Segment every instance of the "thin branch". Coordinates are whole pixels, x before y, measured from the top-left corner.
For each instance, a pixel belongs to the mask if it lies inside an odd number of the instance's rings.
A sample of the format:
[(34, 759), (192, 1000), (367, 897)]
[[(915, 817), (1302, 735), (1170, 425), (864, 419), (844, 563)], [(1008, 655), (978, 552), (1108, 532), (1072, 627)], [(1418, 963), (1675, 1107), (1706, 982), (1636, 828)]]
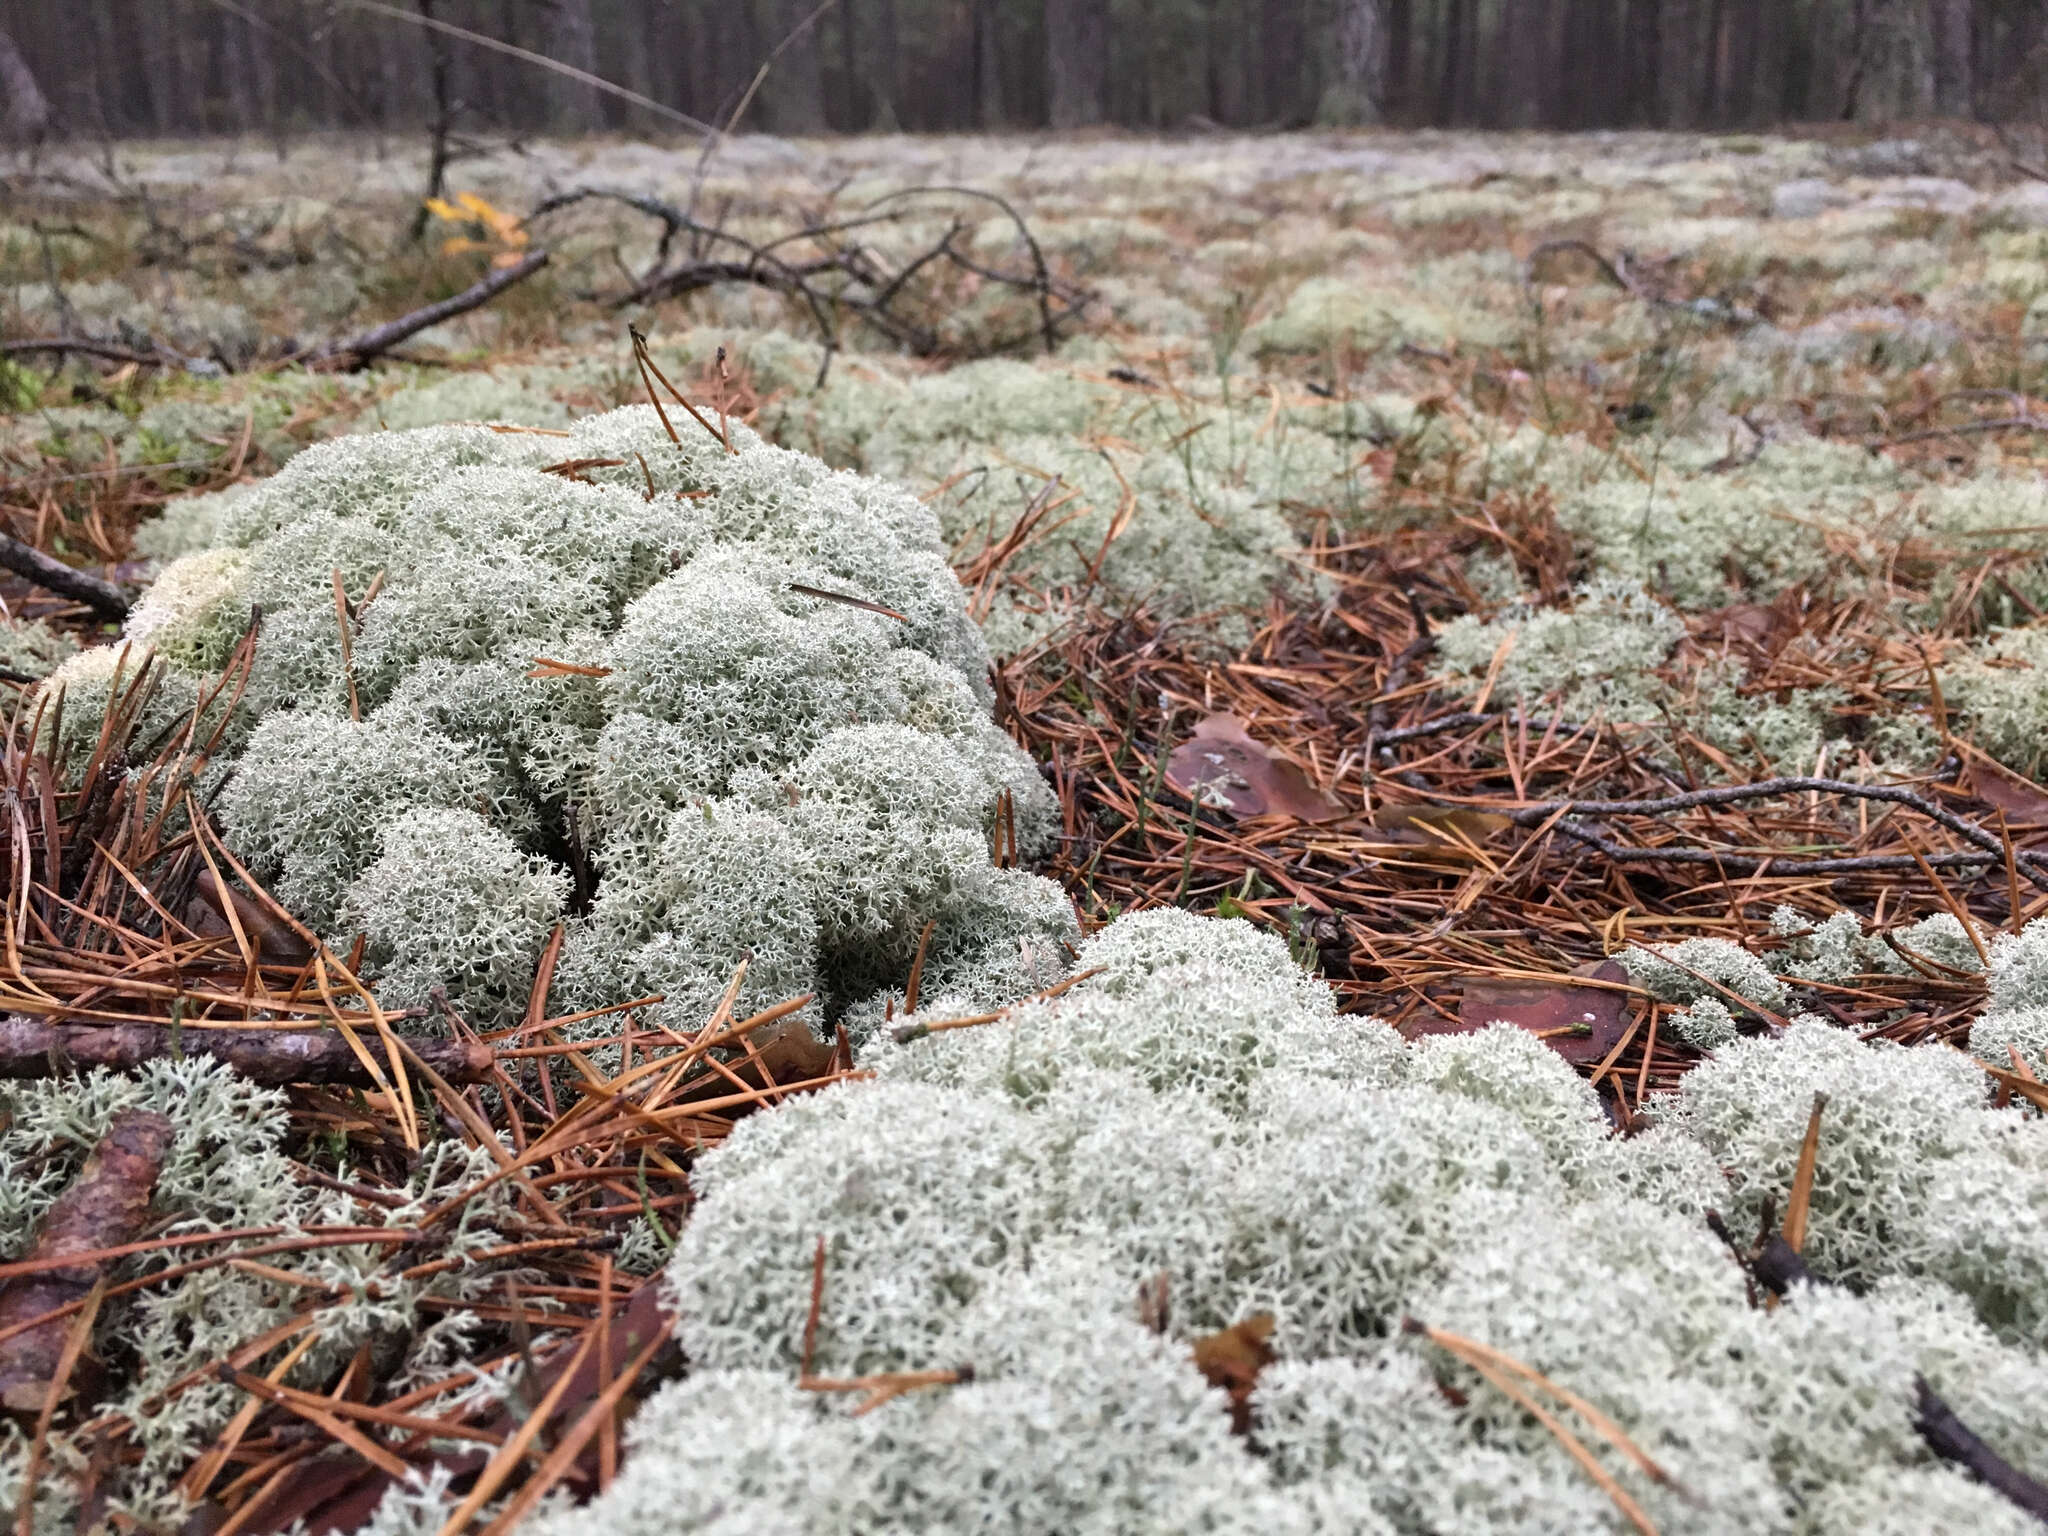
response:
[(327, 343), (299, 359), (311, 365), (340, 363), (353, 371), (424, 329), (482, 306), (549, 263), (549, 253), (542, 250), (530, 253), (514, 265), (494, 271), (462, 292), (346, 339)]
[[(1980, 859), (1964, 854), (1939, 855), (1927, 861), (1930, 865), (2004, 863), (2007, 851), (2005, 842), (1989, 831), (1902, 786), (1865, 784), (1810, 776), (1786, 776), (1745, 784), (1725, 785), (1662, 797), (1633, 800), (1561, 800), (1528, 803), (1506, 812), (1514, 824), (1528, 828), (1554, 816), (1603, 818), (1623, 816), (1666, 817), (1681, 811), (1713, 807), (1796, 794), (1827, 794), (1899, 805), (1924, 816), (1983, 850), (1988, 857)], [(1886, 866), (1845, 860), (1786, 861), (1767, 855), (1755, 856), (1700, 849), (1632, 849), (1612, 844), (1567, 819), (1558, 823), (1559, 829), (1613, 857), (1655, 858), (1673, 862), (1727, 861), (1730, 868), (1753, 870), (1766, 862), (1780, 872), (1917, 867), (1912, 857)], [(2022, 851), (2015, 856), (2035, 883), (2048, 888), (2048, 857)]]
[[(19, 1016), (0, 1016), (0, 1079), (44, 1079), (100, 1068), (126, 1070), (163, 1058), (205, 1056), (226, 1063), (251, 1081), (272, 1085), (307, 1083), (363, 1087), (376, 1086), (341, 1035), (329, 1029), (221, 1029), (187, 1026), (179, 1030), (149, 1025), (96, 1025), (60, 1024)], [(410, 1043), (446, 1079), (468, 1083), (489, 1077), (495, 1060), (489, 1046), (460, 1040), (423, 1038)]]
[(46, 589), (85, 605), (105, 618), (117, 621), (125, 619), (131, 606), (131, 599), (117, 585), (65, 564), (10, 534), (0, 533), (0, 565)]
[(339, 0), (343, 5), (387, 19), (423, 27), (474, 45), (515, 58), (579, 82), (707, 136), (717, 132), (713, 126), (665, 104), (621, 86), (602, 77), (541, 54), (436, 18), (427, 17), (375, 0)]

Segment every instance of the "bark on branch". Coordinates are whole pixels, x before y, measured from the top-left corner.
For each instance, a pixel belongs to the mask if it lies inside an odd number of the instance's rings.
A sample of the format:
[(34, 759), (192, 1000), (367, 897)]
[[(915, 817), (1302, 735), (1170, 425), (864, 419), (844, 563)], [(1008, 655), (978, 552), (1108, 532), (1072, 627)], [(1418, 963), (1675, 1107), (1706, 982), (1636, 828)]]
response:
[[(174, 1034), (170, 1028), (148, 1025), (61, 1025), (19, 1016), (0, 1016), (0, 1079), (36, 1079), (67, 1075), (96, 1068), (127, 1069), (176, 1054), (208, 1056), (228, 1064), (251, 1081), (276, 1086), (298, 1083), (364, 1087), (377, 1086), (343, 1037), (333, 1031), (183, 1028)], [(423, 1061), (450, 1082), (476, 1083), (489, 1075), (494, 1055), (484, 1044), (446, 1039), (416, 1039), (408, 1042)]]
[[(136, 1241), (147, 1219), (154, 1188), (174, 1132), (169, 1118), (154, 1111), (130, 1110), (117, 1116), (71, 1186), (50, 1209), (28, 1258), (41, 1261), (95, 1253)], [(67, 1314), (15, 1334), (0, 1346), (0, 1409), (32, 1416), (41, 1412), (60, 1361), (70, 1324)], [(63, 1309), (88, 1293), (100, 1277), (100, 1265), (87, 1261), (20, 1276), (0, 1294), (0, 1335), (15, 1325)]]
[(497, 270), (456, 295), (350, 337), (325, 344), (300, 359), (311, 365), (337, 365), (353, 371), (398, 345), (420, 331), (484, 305), (547, 264), (550, 256), (545, 250), (530, 253), (513, 266)]
[(131, 603), (127, 594), (111, 583), (70, 566), (10, 535), (0, 533), (0, 564), (37, 585), (83, 604), (112, 621), (126, 619)]

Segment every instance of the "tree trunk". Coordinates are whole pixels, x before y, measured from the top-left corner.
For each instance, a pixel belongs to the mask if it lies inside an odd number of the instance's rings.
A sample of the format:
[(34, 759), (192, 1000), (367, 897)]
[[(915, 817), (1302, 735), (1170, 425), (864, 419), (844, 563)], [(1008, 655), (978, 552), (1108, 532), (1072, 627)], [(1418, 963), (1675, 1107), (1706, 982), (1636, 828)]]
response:
[(1107, 0), (1046, 0), (1047, 53), (1050, 124), (1058, 130), (1100, 125), (1105, 116), (1107, 34)]
[[(591, 73), (596, 73), (596, 38), (590, 0), (556, 0), (550, 13), (547, 52), (555, 61)], [(550, 96), (556, 128), (570, 132), (591, 132), (601, 124), (600, 103), (594, 86), (551, 72)]]
[(1659, 13), (1658, 63), (1656, 74), (1659, 96), (1656, 125), (1665, 129), (1683, 129), (1696, 126), (1700, 119), (1700, 85), (1703, 72), (1700, 67), (1700, 0), (1664, 0)]
[(819, 36), (822, 17), (814, 18), (816, 0), (782, 0), (768, 9), (766, 30), (769, 55), (773, 57), (759, 97), (769, 127), (778, 134), (821, 134), (826, 128), (823, 99), (823, 55)]
[(1003, 125), (1007, 115), (1003, 98), (998, 39), (1000, 8), (991, 0), (974, 0), (971, 9), (973, 64), (974, 127), (993, 130)]
[(1414, 16), (1413, 0), (1386, 0), (1385, 12), (1387, 36), (1385, 73), (1382, 94), (1382, 114), (1389, 119), (1405, 117), (1411, 110), (1411, 80)]
[(1847, 104), (1847, 114), (1862, 122), (1887, 122), (1924, 116), (1933, 104), (1932, 40), (1925, 8), (1911, 0), (1870, 0), (1862, 9), (1856, 34), (1854, 86)]
[(1972, 42), (1974, 27), (1974, 0), (1931, 0), (1934, 41), (1934, 82), (1935, 110), (1940, 116), (1966, 119), (1974, 115), (1974, 87), (1972, 63)]
[(1437, 92), (1436, 123), (1440, 126), (1452, 126), (1462, 121), (1465, 107), (1470, 99), (1471, 56), (1476, 40), (1473, 35), (1475, 24), (1473, 0), (1448, 0), (1443, 19), (1444, 38)]
[(868, 82), (874, 105), (867, 127), (874, 132), (895, 132), (900, 127), (896, 109), (901, 67), (895, 0), (877, 0), (875, 20), (875, 44), (877, 60)]
[(1487, 113), (1487, 125), (1523, 130), (1545, 124), (1550, 118), (1546, 96), (1560, 84), (1551, 56), (1552, 0), (1522, 0), (1505, 14), (1495, 49), (1493, 98)]
[(1388, 37), (1382, 0), (1338, 0), (1333, 40), (1333, 77), (1318, 108), (1318, 120), (1333, 124), (1356, 125), (1378, 123), (1383, 116)]
[(1258, 11), (1261, 46), (1263, 116), (1267, 122), (1293, 127), (1302, 121), (1301, 82), (1305, 42), (1302, 25), (1304, 8), (1293, 0), (1260, 0)]
[(50, 131), (52, 116), (50, 106), (25, 58), (9, 34), (0, 28), (0, 92), (5, 98), (5, 127), (8, 136), (14, 140), (33, 143), (41, 141)]
[(1659, 80), (1662, 16), (1660, 0), (1629, 0), (1623, 40), (1625, 91), (1623, 110), (1624, 121), (1632, 125), (1654, 126), (1661, 122)]

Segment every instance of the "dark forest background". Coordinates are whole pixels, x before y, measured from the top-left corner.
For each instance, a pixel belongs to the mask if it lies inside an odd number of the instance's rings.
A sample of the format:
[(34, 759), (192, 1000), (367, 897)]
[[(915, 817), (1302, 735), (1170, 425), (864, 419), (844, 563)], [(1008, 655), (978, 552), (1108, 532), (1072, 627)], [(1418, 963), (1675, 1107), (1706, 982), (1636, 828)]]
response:
[(1936, 117), (2038, 122), (2048, 115), (2048, 0), (824, 0), (431, 0), (9, 0), (0, 20), (0, 85), (13, 135), (117, 136), (408, 127), (431, 121), (444, 100), (458, 128), (571, 132), (673, 128), (670, 118), (459, 33), (546, 55), (683, 114), (724, 125), (744, 102), (742, 127), (785, 133), (1069, 127), (1295, 127), (1319, 123), (1508, 128), (1743, 128), (1793, 121), (1894, 121)]

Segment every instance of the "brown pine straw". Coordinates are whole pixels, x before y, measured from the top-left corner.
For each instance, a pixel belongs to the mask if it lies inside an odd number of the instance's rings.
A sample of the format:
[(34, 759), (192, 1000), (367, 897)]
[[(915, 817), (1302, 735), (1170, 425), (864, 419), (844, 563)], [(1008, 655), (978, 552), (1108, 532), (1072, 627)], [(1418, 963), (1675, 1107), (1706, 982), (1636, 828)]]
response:
[(851, 1378), (833, 1378), (814, 1375), (811, 1370), (822, 1306), (827, 1251), (826, 1240), (821, 1233), (814, 1249), (812, 1285), (804, 1332), (798, 1386), (802, 1390), (826, 1393), (862, 1393), (861, 1399), (849, 1416), (859, 1418), (905, 1394), (924, 1389), (962, 1384), (974, 1380), (975, 1373), (971, 1366), (920, 1371), (882, 1372)]
[[(107, 716), (87, 738), (90, 760), (67, 776), (38, 744), (56, 733), (62, 700), (17, 695), (0, 740), (0, 781), (10, 789), (0, 893), (0, 1009), (74, 1025), (105, 1021), (160, 1028), (169, 1056), (181, 1030), (328, 1027), (344, 1037), (374, 1088), (350, 1098), (311, 1084), (288, 1091), (295, 1135), (344, 1141), (347, 1179), (302, 1162), (300, 1177), (380, 1209), (405, 1204), (411, 1152), (425, 1141), (423, 1118), (494, 1159), (491, 1174), (444, 1197), (418, 1224), (183, 1233), (0, 1266), (0, 1283), (56, 1265), (97, 1268), (98, 1290), (0, 1331), (0, 1342), (60, 1320), (82, 1341), (115, 1302), (226, 1266), (293, 1292), (296, 1314), (169, 1387), (153, 1413), (206, 1380), (230, 1380), (246, 1397), (216, 1437), (194, 1448), (179, 1487), (230, 1535), (276, 1531), (312, 1509), (293, 1504), (316, 1485), (293, 1471), (321, 1452), (369, 1479), (412, 1475), (434, 1459), (433, 1442), (465, 1442), (494, 1449), (465, 1522), (490, 1498), (520, 1513), (567, 1479), (586, 1491), (617, 1469), (616, 1414), (662, 1364), (669, 1316), (615, 1360), (608, 1345), (637, 1292), (614, 1277), (612, 1254), (628, 1224), (646, 1215), (672, 1226), (688, 1213), (690, 1166), (752, 1109), (855, 1077), (844, 1039), (769, 1063), (760, 1032), (788, 1028), (813, 999), (796, 997), (735, 1019), (742, 966), (709, 1019), (689, 1032), (650, 1027), (640, 1016), (659, 996), (564, 1013), (547, 1006), (561, 938), (551, 937), (520, 1022), (482, 1041), (496, 1056), (490, 1095), (446, 1081), (420, 1055), (360, 970), (360, 943), (340, 954), (294, 918), (233, 853), (189, 791), (218, 744), (261, 638), (253, 625), (223, 677), (163, 743), (137, 743), (135, 724), (157, 683), (159, 665), (139, 650), (123, 654)], [(363, 1355), (325, 1392), (289, 1379), (323, 1337), (325, 1311), (348, 1294), (276, 1261), (326, 1246), (384, 1249), (396, 1284), (465, 1268), (489, 1278), (474, 1302), (427, 1298), (429, 1311), (468, 1311), (477, 1321), (485, 1364), (406, 1395), (382, 1390)], [(512, 1355), (555, 1375), (523, 1426), (440, 1402), (527, 1337)], [(458, 1257), (444, 1251), (451, 1224), (472, 1199), (502, 1181), (515, 1187), (518, 1219), (504, 1222), (505, 1241)], [(84, 1401), (56, 1420), (119, 1446), (130, 1424)], [(605, 1348), (597, 1383), (585, 1387), (563, 1365)], [(459, 1039), (481, 1039), (445, 1001), (437, 1007)], [(40, 1440), (36, 1466), (47, 1476), (51, 1429)], [(598, 1053), (631, 1044), (613, 1070)], [(570, 1040), (579, 1025), (604, 1037)]]
[(1517, 1382), (1518, 1377), (1571, 1410), (1654, 1481), (1689, 1498), (1684, 1489), (1602, 1410), (1511, 1355), (1477, 1341), (1407, 1316), (1402, 1323), (1403, 1331), (1421, 1336), (1466, 1363), (1543, 1425), (1643, 1536), (1656, 1536), (1657, 1528), (1639, 1504), (1568, 1427)]
[[(998, 720), (1047, 767), (1060, 807), (1060, 837), (1047, 869), (1073, 891), (1087, 924), (1158, 904), (1240, 915), (1308, 950), (1348, 1011), (1378, 1015), (1409, 1036), (1455, 1027), (1469, 983), (1510, 978), (1599, 987), (1585, 973), (1633, 943), (1661, 951), (1688, 937), (1726, 937), (1781, 971), (1771, 913), (1784, 904), (1818, 921), (1841, 909), (1886, 932), (1938, 911), (1967, 917), (1972, 929), (2015, 928), (2048, 908), (2048, 789), (2020, 789), (2021, 805), (1977, 790), (1998, 772), (1948, 724), (1954, 755), (1924, 778), (1895, 785), (1861, 777), (1854, 761), (1778, 763), (1728, 752), (1668, 719), (1649, 727), (1564, 718), (1554, 701), (1503, 698), (1500, 668), (1455, 688), (1432, 670), (1431, 629), (1482, 603), (1463, 583), (1464, 558), (1480, 545), (1513, 551), (1532, 587), (1567, 590), (1574, 566), (1543, 500), (1504, 493), (1471, 503), (1461, 517), (1347, 539), (1333, 527), (1314, 533), (1299, 564), (1328, 584), (1324, 603), (1277, 595), (1236, 650), (1217, 651), (1199, 619), (1170, 625), (1140, 606), (1091, 606), (1087, 595), (1035, 590), (1033, 537), (961, 553), (989, 590), (1025, 604), (1074, 603), (1066, 624), (998, 669)], [(1932, 587), (1938, 562), (1910, 552), (1882, 570), (1895, 590), (1867, 598), (1806, 589), (1729, 615), (1694, 615), (1677, 657), (1727, 656), (1745, 666), (1744, 697), (1834, 683), (1845, 694), (1844, 725), (1933, 711), (1924, 649), (1899, 642), (1886, 604)], [(1745, 1017), (1775, 1027), (1808, 1010), (1871, 1040), (1962, 1042), (1984, 1002), (1982, 976), (1923, 964), (1911, 976), (1883, 972), (1823, 984), (1788, 976), (1798, 1004), (1775, 1014), (1715, 987)], [(1196, 807), (1166, 779), (1167, 762), (1205, 716), (1229, 713), (1339, 802), (1344, 814), (1320, 825)], [(1646, 1100), (1674, 1088), (1699, 1054), (1637, 1014), (1612, 1052), (1582, 1066), (1623, 1125), (1635, 1124)], [(1444, 504), (1439, 486), (1385, 485), (1389, 500), (1425, 513)]]
[(1785, 1216), (1782, 1236), (1795, 1254), (1803, 1251), (1816, 1171), (1821, 1120), (1827, 1101), (1826, 1094), (1815, 1093), (1806, 1129), (1803, 1136)]

